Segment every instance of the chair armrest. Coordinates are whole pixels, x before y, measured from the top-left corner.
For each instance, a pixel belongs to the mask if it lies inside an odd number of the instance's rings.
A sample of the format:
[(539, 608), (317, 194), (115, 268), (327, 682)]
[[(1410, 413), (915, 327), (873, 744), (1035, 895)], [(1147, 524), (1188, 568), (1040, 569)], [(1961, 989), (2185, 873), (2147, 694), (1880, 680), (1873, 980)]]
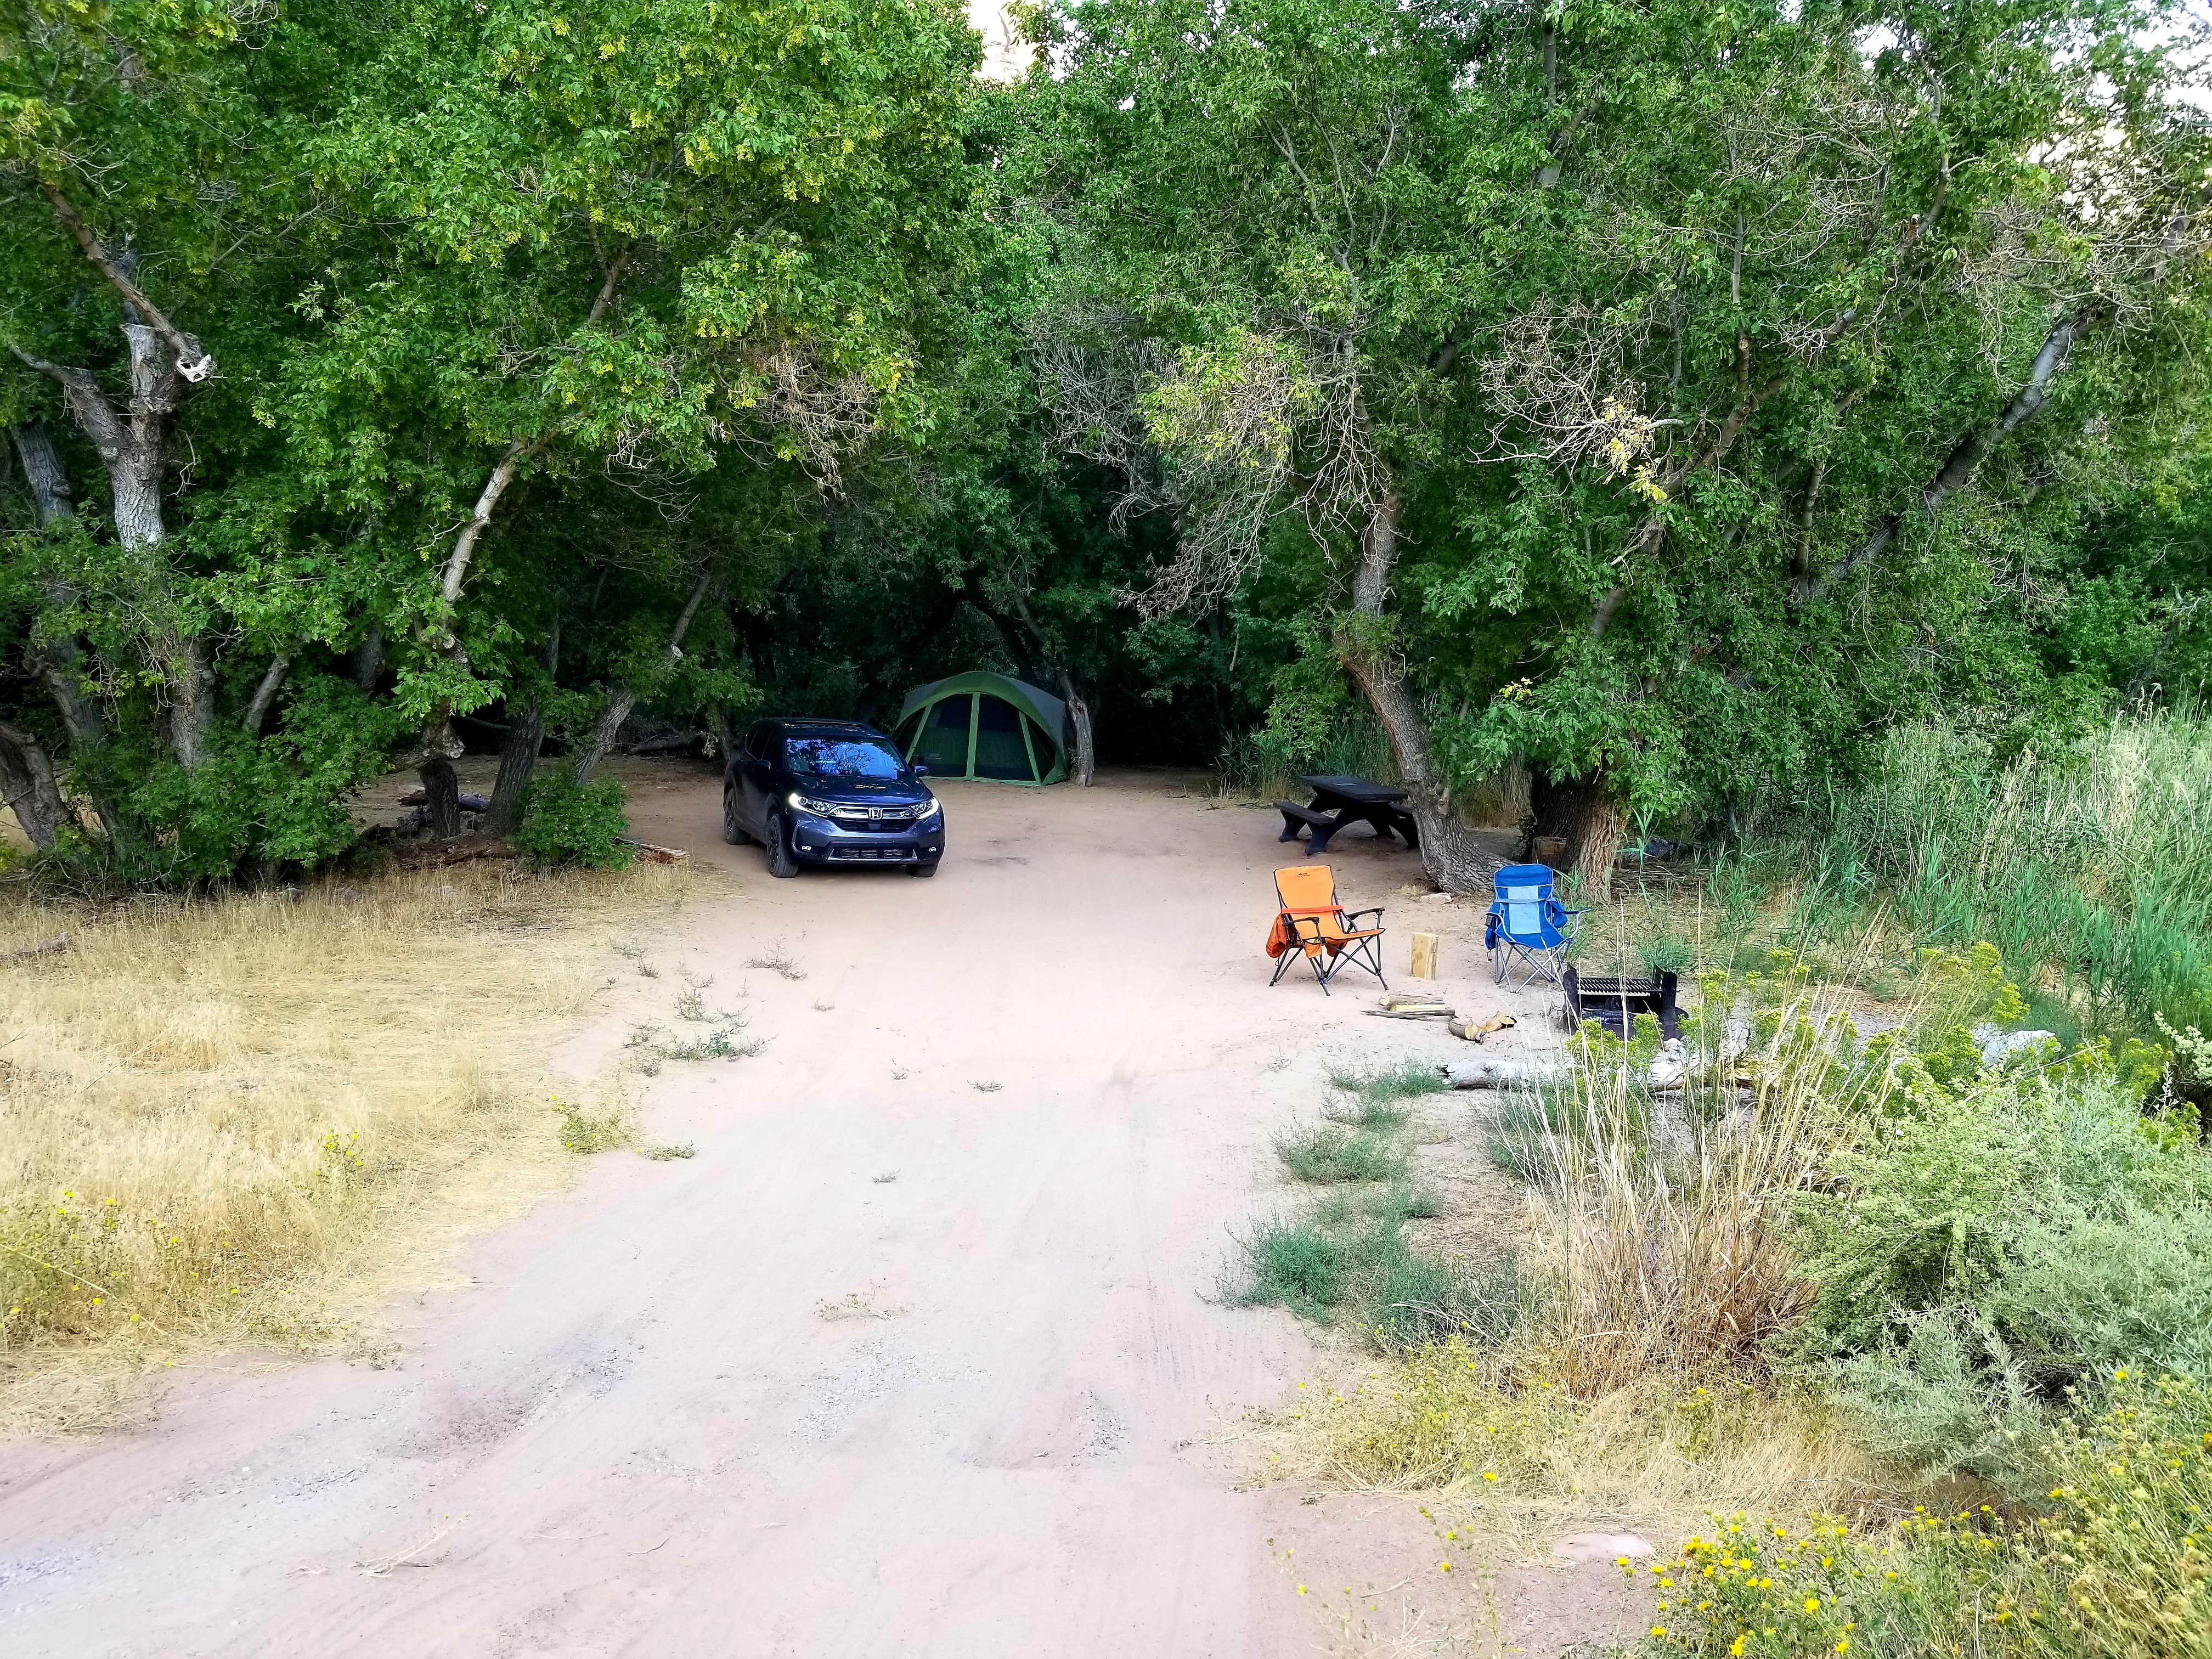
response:
[(1356, 927), (1359, 917), (1371, 915), (1379, 918), (1384, 914), (1382, 906), (1342, 913), (1346, 927)]
[[(1322, 943), (1326, 942), (1327, 935), (1319, 918), (1315, 916), (1287, 916), (1293, 941), (1298, 943)], [(1310, 937), (1300, 931), (1309, 927), (1314, 930)]]

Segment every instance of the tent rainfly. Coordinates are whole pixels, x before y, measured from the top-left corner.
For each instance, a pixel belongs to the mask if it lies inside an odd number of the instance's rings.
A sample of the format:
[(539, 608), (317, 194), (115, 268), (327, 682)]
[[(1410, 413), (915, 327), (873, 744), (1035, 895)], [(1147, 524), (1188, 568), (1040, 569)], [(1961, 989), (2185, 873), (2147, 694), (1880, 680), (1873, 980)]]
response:
[(975, 670), (922, 685), (908, 693), (894, 733), (903, 755), (928, 767), (931, 775), (1041, 785), (1060, 781), (1067, 775), (1063, 743), (1064, 704), (1047, 692), (1009, 676)]

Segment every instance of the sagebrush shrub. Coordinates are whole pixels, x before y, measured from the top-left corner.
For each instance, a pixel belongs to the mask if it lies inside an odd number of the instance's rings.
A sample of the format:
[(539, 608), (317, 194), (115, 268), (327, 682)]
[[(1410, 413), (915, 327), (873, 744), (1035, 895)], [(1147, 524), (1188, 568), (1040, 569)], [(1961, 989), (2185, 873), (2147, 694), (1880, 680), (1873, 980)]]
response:
[(1884, 1124), (1868, 1146), (1832, 1160), (1839, 1189), (1801, 1195), (1791, 1213), (1801, 1272), (1820, 1288), (1795, 1346), (1827, 1370), (1879, 1449), (1911, 1458), (1932, 1472), (1960, 1467), (1999, 1479), (2017, 1469), (2019, 1431), (2081, 1376), (2135, 1363), (2197, 1380), (2212, 1380), (2212, 1164), (2191, 1138), (2170, 1135), (2109, 1073), (2087, 1069), (2041, 1083), (1990, 1079), (1960, 1089), (1915, 1091), (1905, 1116)]

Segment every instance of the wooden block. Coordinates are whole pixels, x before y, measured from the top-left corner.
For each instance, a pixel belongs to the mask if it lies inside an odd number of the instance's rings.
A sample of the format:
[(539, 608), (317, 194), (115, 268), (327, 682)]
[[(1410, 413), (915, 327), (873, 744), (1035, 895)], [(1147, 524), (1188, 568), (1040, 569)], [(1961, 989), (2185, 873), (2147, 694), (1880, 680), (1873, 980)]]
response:
[(1436, 933), (1416, 932), (1410, 934), (1411, 945), (1410, 975), (1416, 978), (1434, 979), (1437, 975), (1437, 958), (1439, 936)]

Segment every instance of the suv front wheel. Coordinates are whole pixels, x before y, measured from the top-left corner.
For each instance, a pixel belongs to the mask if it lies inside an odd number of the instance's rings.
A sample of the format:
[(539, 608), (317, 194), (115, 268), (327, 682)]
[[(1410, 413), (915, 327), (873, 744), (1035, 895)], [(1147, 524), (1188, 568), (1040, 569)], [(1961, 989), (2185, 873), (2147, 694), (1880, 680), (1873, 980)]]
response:
[(781, 812), (775, 811), (770, 814), (764, 826), (768, 872), (773, 878), (794, 878), (799, 867), (791, 846), (789, 828)]

